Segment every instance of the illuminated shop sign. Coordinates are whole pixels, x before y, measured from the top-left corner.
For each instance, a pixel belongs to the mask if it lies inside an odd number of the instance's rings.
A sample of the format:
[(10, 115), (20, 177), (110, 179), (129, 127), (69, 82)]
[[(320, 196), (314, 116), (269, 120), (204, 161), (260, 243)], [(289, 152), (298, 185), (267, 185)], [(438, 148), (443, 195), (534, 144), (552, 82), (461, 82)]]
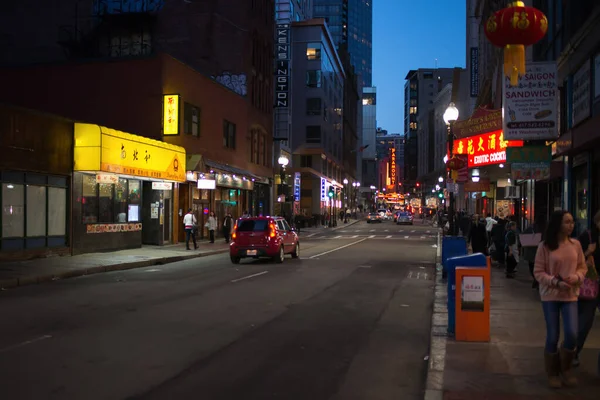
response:
[(393, 187), (395, 188), (397, 177), (396, 153), (396, 149), (392, 148), (390, 154), (390, 180), (391, 186), (395, 186)]
[(473, 167), (482, 166), (505, 163), (506, 161), (506, 148), (511, 147), (522, 147), (524, 142), (520, 140), (510, 141), (504, 140), (503, 134), (501, 130), (455, 140), (453, 149), (453, 153), (467, 155), (468, 159), (468, 167)]
[(322, 202), (326, 201), (328, 200), (327, 193), (327, 183), (326, 179), (322, 178), (321, 179), (320, 194), (320, 198)]
[(163, 135), (179, 135), (179, 95), (163, 95)]

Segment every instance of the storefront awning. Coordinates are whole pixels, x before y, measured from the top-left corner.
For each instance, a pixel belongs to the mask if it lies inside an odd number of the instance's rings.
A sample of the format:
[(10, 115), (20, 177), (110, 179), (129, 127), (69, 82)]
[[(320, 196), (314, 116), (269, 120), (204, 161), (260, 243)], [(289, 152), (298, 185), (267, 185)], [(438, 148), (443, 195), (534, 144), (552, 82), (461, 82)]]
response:
[(176, 182), (186, 182), (186, 153), (184, 148), (148, 138), (127, 133), (93, 124), (76, 123), (74, 137), (75, 146), (74, 153), (74, 171), (103, 172)]
[(244, 176), (249, 178), (253, 178), (261, 183), (264, 181), (268, 181), (268, 179), (253, 174), (248, 171), (232, 166), (220, 163), (207, 159), (205, 159), (205, 165), (210, 168), (237, 175)]

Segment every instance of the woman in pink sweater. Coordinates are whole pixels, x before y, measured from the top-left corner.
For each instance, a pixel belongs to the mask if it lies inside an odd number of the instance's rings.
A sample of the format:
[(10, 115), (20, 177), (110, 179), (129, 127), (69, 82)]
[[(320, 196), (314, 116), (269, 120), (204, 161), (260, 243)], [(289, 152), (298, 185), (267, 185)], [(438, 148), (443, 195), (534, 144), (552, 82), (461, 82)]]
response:
[[(574, 386), (578, 383), (572, 372), (572, 363), (577, 344), (578, 314), (577, 303), (579, 292), (579, 288), (587, 272), (587, 268), (581, 245), (577, 240), (570, 238), (574, 228), (573, 216), (566, 211), (555, 211), (550, 218), (544, 240), (538, 247), (535, 259), (534, 274), (539, 286), (546, 326), (545, 365), (550, 387), (559, 388), (563, 383), (567, 386)], [(560, 331), (560, 315), (563, 320), (564, 341), (559, 351), (558, 346)]]

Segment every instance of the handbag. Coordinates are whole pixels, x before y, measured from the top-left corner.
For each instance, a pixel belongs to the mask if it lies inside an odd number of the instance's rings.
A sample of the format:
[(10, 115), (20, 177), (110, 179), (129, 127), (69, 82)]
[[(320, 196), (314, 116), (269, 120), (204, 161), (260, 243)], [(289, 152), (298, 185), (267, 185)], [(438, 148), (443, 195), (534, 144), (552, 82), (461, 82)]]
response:
[[(588, 267), (588, 271), (580, 288), (579, 298), (585, 300), (595, 300), (598, 296), (600, 289), (600, 284), (598, 281), (598, 275), (595, 264), (594, 259), (592, 254), (586, 258), (586, 263)], [(588, 234), (590, 235), (590, 244), (591, 242), (591, 234), (588, 230)]]

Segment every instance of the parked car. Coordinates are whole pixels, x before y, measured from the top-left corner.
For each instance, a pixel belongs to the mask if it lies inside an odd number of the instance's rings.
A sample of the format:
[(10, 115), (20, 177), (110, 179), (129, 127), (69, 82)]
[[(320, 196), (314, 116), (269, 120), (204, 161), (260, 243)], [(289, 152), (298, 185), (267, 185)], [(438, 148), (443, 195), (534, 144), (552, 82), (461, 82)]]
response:
[(372, 212), (367, 215), (367, 223), (376, 222), (382, 223), (382, 218), (380, 214), (378, 213)]
[(232, 263), (238, 264), (242, 258), (256, 258), (268, 257), (279, 263), (283, 262), (286, 254), (290, 254), (294, 258), (298, 258), (300, 249), (299, 238), (295, 230), (290, 227), (286, 220), (280, 217), (268, 217), (255, 217), (240, 219), (236, 221), (231, 237), (230, 248), (230, 256)]
[(403, 224), (408, 224), (413, 225), (413, 214), (409, 212), (400, 212), (398, 215), (397, 219), (397, 223), (398, 225)]

